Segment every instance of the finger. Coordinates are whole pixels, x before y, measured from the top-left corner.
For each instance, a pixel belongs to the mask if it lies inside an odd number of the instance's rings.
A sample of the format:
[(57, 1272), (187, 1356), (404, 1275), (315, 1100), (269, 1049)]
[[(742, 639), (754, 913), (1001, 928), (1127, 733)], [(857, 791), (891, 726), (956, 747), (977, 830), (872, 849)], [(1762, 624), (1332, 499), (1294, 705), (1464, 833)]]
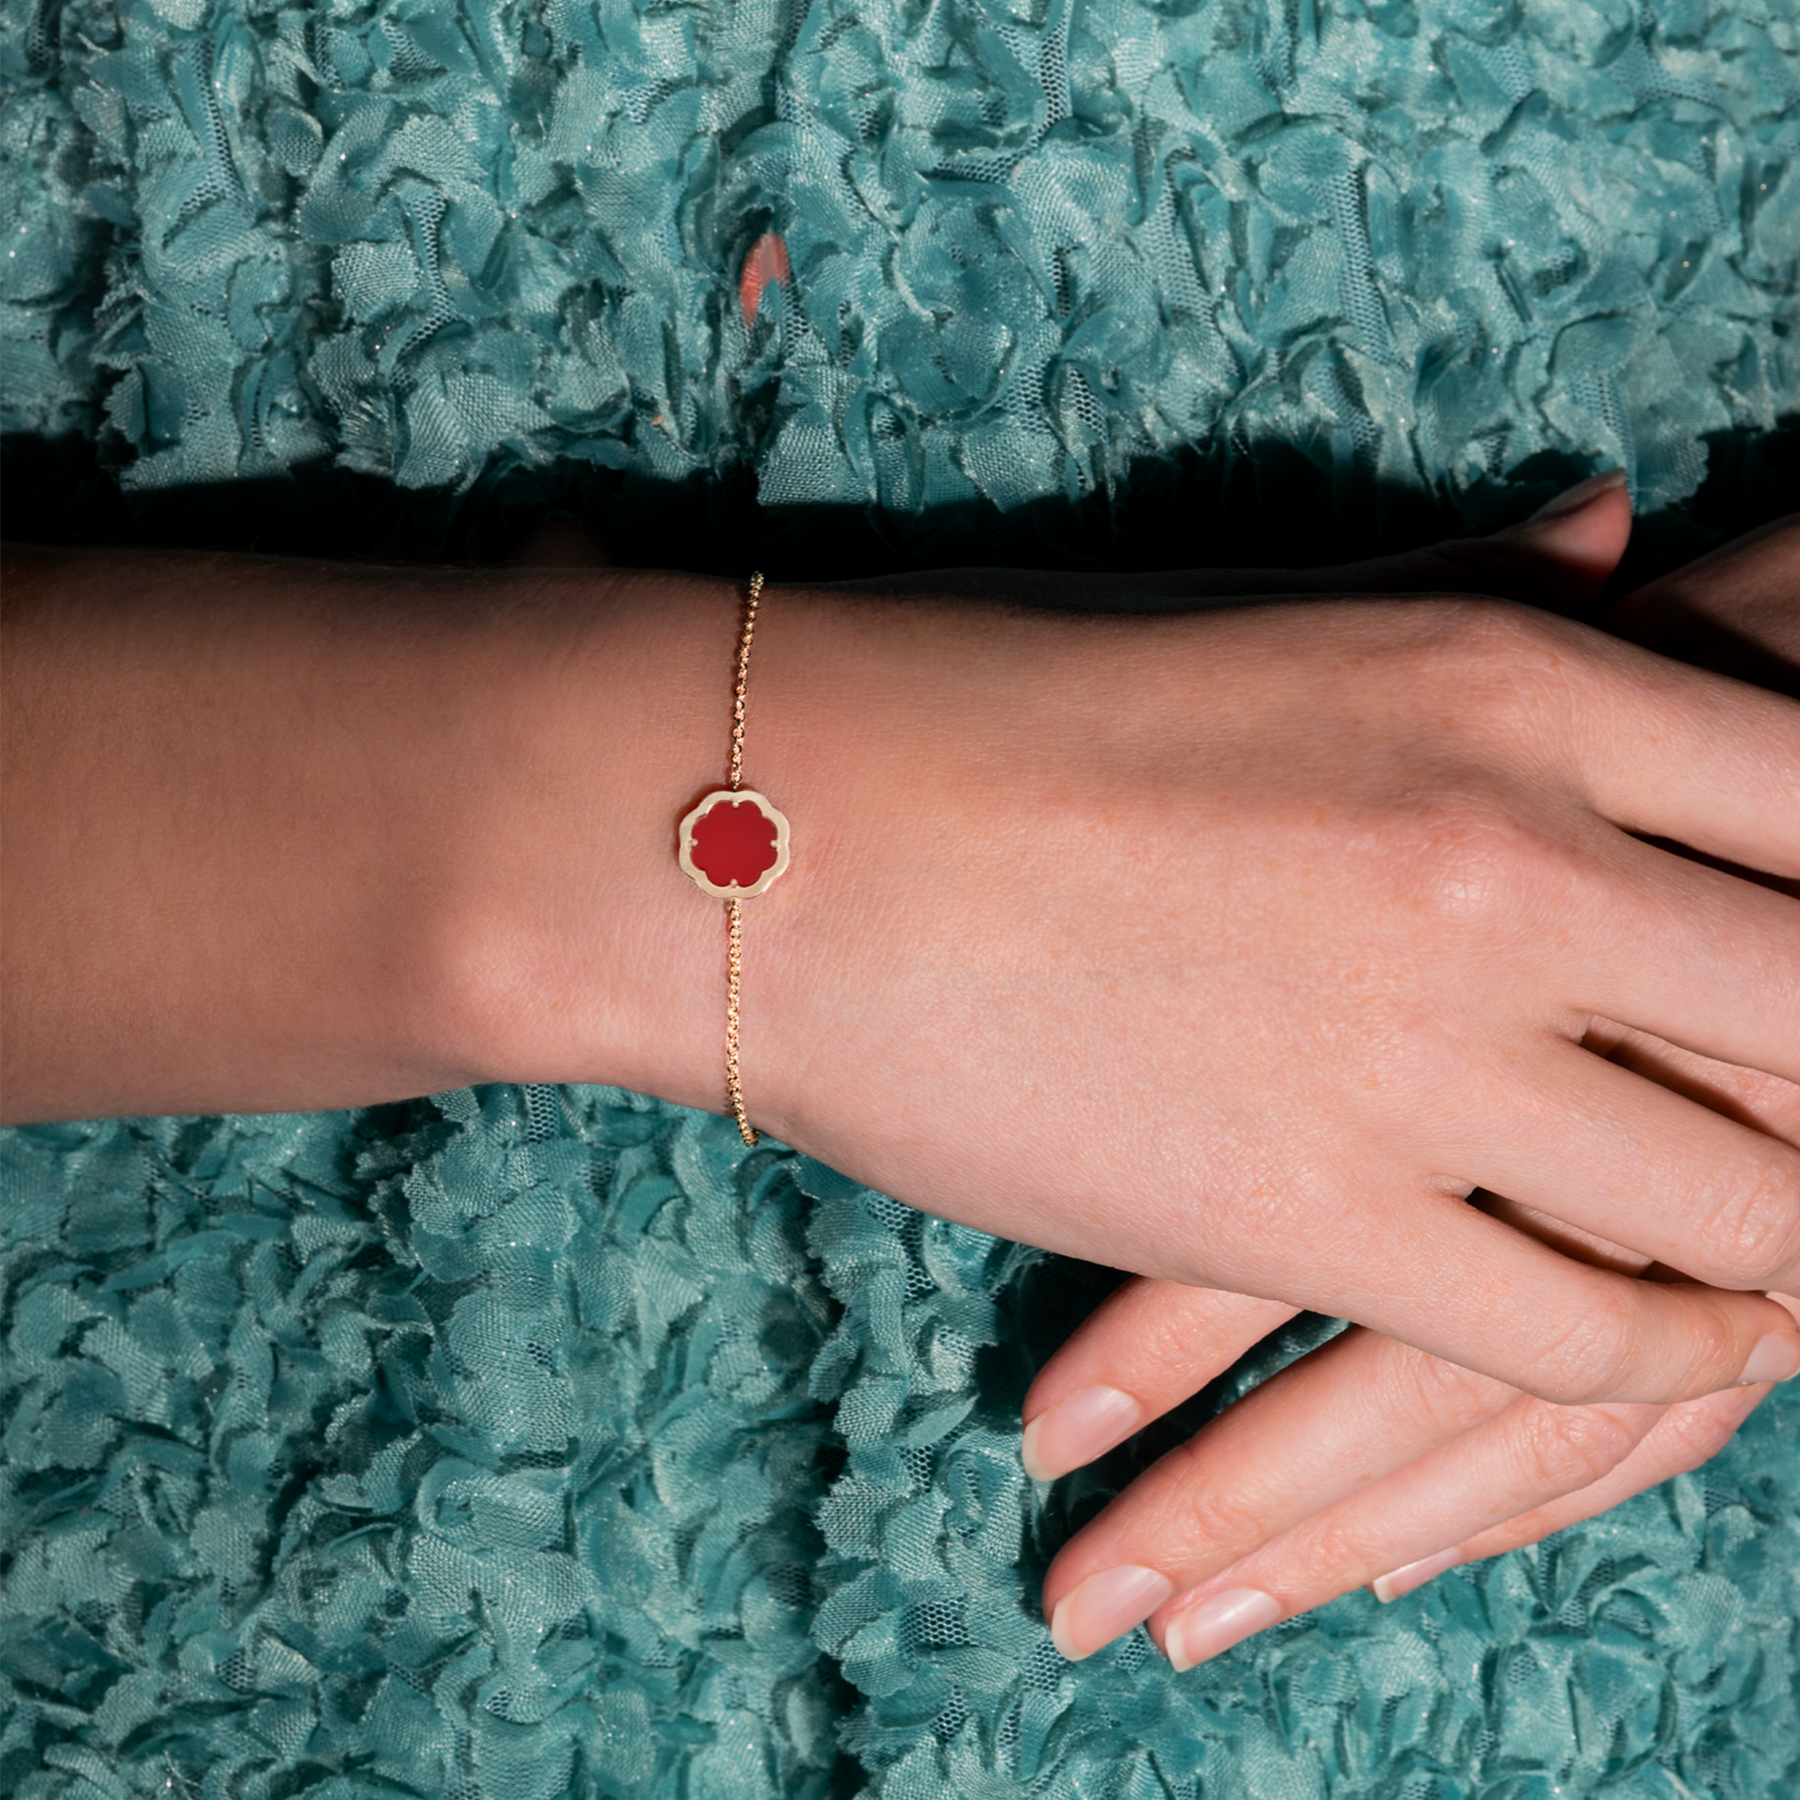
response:
[[(1560, 662), (1546, 666), (1563, 695), (1562, 729), (1568, 732), (1589, 803), (1600, 815), (1637, 834), (1666, 838), (1743, 866), (1779, 875), (1800, 876), (1800, 704), (1776, 694), (1684, 666), (1602, 637), (1607, 652), (1588, 660), (1583, 678), (1571, 681)], [(1545, 621), (1539, 629), (1575, 633), (1590, 650), (1597, 635), (1577, 626)]]
[(1631, 503), (1624, 470), (1613, 467), (1550, 499), (1523, 523), (1482, 538), (1445, 541), (1413, 557), (1390, 559), (1406, 565), (1396, 592), (1472, 591), (1495, 594), (1554, 612), (1575, 607), (1597, 596), (1624, 554), (1632, 529)]
[(1444, 1549), (1476, 1526), (1515, 1516), (1601, 1483), (1620, 1468), (1669, 1409), (1628, 1405), (1561, 1408), (1522, 1395), (1488, 1422), (1302, 1524), (1158, 1611), (1149, 1627), (1177, 1671), (1190, 1668), (1255, 1632)]
[[(1286, 1614), (1273, 1601), (1303, 1610), (1309, 1580), (1322, 1599), (1429, 1552), (1504, 1512), (1530, 1510), (1576, 1482), (1592, 1483), (1662, 1412), (1655, 1405), (1606, 1409), (1529, 1405), (1510, 1436), (1482, 1437), (1486, 1421), (1521, 1407), (1515, 1390), (1367, 1332), (1352, 1332), (1282, 1372), (1133, 1484), (1058, 1555), (1045, 1582), (1044, 1601), (1058, 1647), (1072, 1659), (1091, 1653), (1186, 1590), (1232, 1594), (1205, 1622), (1205, 1632), (1248, 1632)], [(1322, 1508), (1341, 1524), (1364, 1514), (1336, 1511), (1379, 1487), (1388, 1498), (1371, 1504), (1382, 1519), (1392, 1499), (1399, 1528), (1370, 1529), (1362, 1556), (1324, 1555), (1305, 1534)], [(1256, 1589), (1233, 1566), (1275, 1541), (1285, 1542), (1304, 1578)], [(1426, 1465), (1409, 1486), (1385, 1486), (1417, 1462)], [(1791, 1332), (1782, 1345), (1790, 1368), (1800, 1366)], [(1771, 1301), (1768, 1310), (1792, 1326), (1792, 1315)], [(1412, 1513), (1397, 1505), (1412, 1495)]]
[(1719, 1113), (1765, 1132), (1800, 1150), (1800, 1085), (1757, 1071), (1712, 1060), (1635, 1029), (1602, 1019), (1591, 1022), (1582, 1047)]
[(1273, 1377), (1182, 1446), (1163, 1457), (1062, 1549), (1047, 1572), (1043, 1600), (1057, 1646), (1071, 1660), (1090, 1653), (1141, 1620), (1171, 1595), (1199, 1583), (1333, 1502), (1404, 1466), (1504, 1409), (1517, 1397), (1511, 1388), (1366, 1332), (1349, 1332)]
[(1800, 513), (1734, 541), (1617, 601), (1598, 621), (1608, 630), (1664, 654), (1793, 696), (1800, 696)]
[(1370, 1580), (1378, 1599), (1396, 1600), (1452, 1567), (1523, 1547), (1606, 1511), (1674, 1476), (1697, 1469), (1720, 1451), (1749, 1414), (1771, 1391), (1767, 1384), (1721, 1392), (1667, 1409), (1635, 1448), (1614, 1469), (1592, 1483), (1459, 1539), (1452, 1547), (1425, 1555), (1418, 1549), (1424, 1538), (1414, 1539), (1414, 1558)]
[(1800, 906), (1793, 897), (1634, 839), (1615, 842), (1602, 887), (1587, 903), (1588, 941), (1602, 947), (1589, 963), (1591, 992), (1569, 996), (1590, 1013), (1615, 1019), (1729, 1064), (1800, 1081)]
[(1033, 1480), (1049, 1481), (1098, 1457), (1205, 1386), (1263, 1338), (1295, 1316), (1297, 1309), (1281, 1303), (1161, 1280), (1130, 1280), (1106, 1299), (1039, 1372), (1025, 1398), (1021, 1456)]
[[(1712, 1453), (1767, 1388), (1739, 1388), (1673, 1409), (1619, 1409), (1595, 1423), (1582, 1408), (1538, 1408), (1535, 1431), (1520, 1431), (1501, 1453), (1516, 1465), (1495, 1475), (1482, 1421), (1518, 1404), (1513, 1392), (1359, 1331), (1292, 1367), (1212, 1425), (1203, 1438), (1229, 1476), (1224, 1508), (1200, 1490), (1197, 1514), (1224, 1524), (1170, 1550), (1156, 1539), (1168, 1521), (1151, 1516), (1134, 1536), (1130, 1509), (1179, 1464), (1166, 1458), (1066, 1548), (1052, 1569), (1044, 1596), (1065, 1650), (1084, 1654), (1147, 1614), (1197, 1568), (1204, 1595), (1225, 1595), (1204, 1629), (1234, 1637), (1378, 1577), (1385, 1584), (1415, 1585), (1490, 1543), (1503, 1549), (1601, 1509)], [(1800, 1087), (1707, 1060), (1604, 1022), (1593, 1033), (1593, 1049), (1789, 1140), (1800, 1130)], [(1579, 1477), (1620, 1446), (1620, 1422), (1654, 1437), (1610, 1473), (1540, 1505), (1516, 1458), (1536, 1446), (1540, 1471), (1558, 1458)], [(1630, 1268), (1639, 1261), (1612, 1242), (1568, 1233), (1574, 1253)], [(1559, 1226), (1508, 1201), (1495, 1207), (1535, 1231)], [(1519, 1520), (1488, 1527), (1509, 1494), (1526, 1493)], [(1246, 1544), (1247, 1556), (1219, 1566), (1233, 1542)], [(1439, 1420), (1439, 1431), (1407, 1435), (1426, 1416)], [(1346, 1449), (1359, 1478), (1345, 1487)], [(1347, 1419), (1353, 1427), (1348, 1445), (1336, 1434)], [(1194, 1480), (1215, 1479), (1202, 1460)], [(1357, 1542), (1357, 1520), (1375, 1521)], [(1383, 1574), (1375, 1564), (1407, 1558)], [(1266, 1571), (1260, 1587), (1245, 1569)], [(1474, 1533), (1476, 1548), (1456, 1544)]]
[[(1558, 1408), (1365, 1333), (1352, 1333), (1290, 1368), (1154, 1467), (1063, 1550), (1047, 1575), (1044, 1601), (1058, 1648), (1072, 1660), (1091, 1653), (1147, 1616), (1179, 1668), (1206, 1658), (1240, 1637), (1400, 1569), (1422, 1581), (1456, 1561), (1444, 1549), (1522, 1514), (1552, 1519), (1564, 1497), (1593, 1490), (1589, 1510), (1600, 1510), (1677, 1468), (1643, 1457), (1629, 1464), (1636, 1477), (1613, 1476), (1671, 1410), (1680, 1415), (1658, 1440), (1710, 1455), (1767, 1387), (1743, 1388), (1674, 1410), (1643, 1405)], [(1160, 1634), (1193, 1608), (1171, 1639)]]
[[(1800, 1335), (1791, 1316), (1758, 1294), (1633, 1278), (1580, 1263), (1465, 1203), (1446, 1199), (1422, 1230), (1416, 1194), (1375, 1203), (1342, 1220), (1339, 1229), (1357, 1232), (1365, 1277), (1354, 1294), (1303, 1281), (1285, 1264), (1245, 1265), (1230, 1277), (1240, 1289), (1274, 1291), (1312, 1310), (1343, 1317), (1467, 1368), (1562, 1405), (1623, 1401), (1669, 1404), (1753, 1379), (1781, 1379), (1800, 1366)], [(1415, 1253), (1420, 1240), (1430, 1242), (1429, 1257)], [(1558, 1217), (1569, 1209), (1558, 1204), (1542, 1209)]]
[[(1585, 1519), (1596, 1516), (1653, 1485), (1699, 1467), (1720, 1451), (1749, 1413), (1767, 1396), (1770, 1385), (1758, 1384), (1710, 1395), (1669, 1409), (1633, 1453), (1601, 1480), (1458, 1541), (1452, 1549), (1425, 1560), (1440, 1566), (1400, 1565), (1379, 1578), (1378, 1598), (1396, 1598), (1458, 1563), (1478, 1560), (1530, 1544)], [(1800, 1296), (1770, 1295), (1788, 1311), (1800, 1318)]]
[(1759, 1384), (1671, 1407), (1619, 1406), (1560, 1408), (1522, 1396), (1493, 1419), (1358, 1494), (1323, 1511), (1161, 1608), (1150, 1620), (1151, 1632), (1178, 1671), (1196, 1665), (1251, 1634), (1368, 1583), (1384, 1601), (1396, 1599), (1456, 1565), (1522, 1546), (1605, 1511), (1672, 1476), (1697, 1468), (1718, 1452), (1770, 1388)]
[(1800, 1270), (1800, 1150), (1575, 1047), (1559, 1050), (1547, 1078), (1496, 1103), (1510, 1108), (1496, 1145), (1484, 1154), (1483, 1181), (1498, 1193), (1631, 1249), (1699, 1281), (1734, 1290), (1794, 1285)]
[[(1713, 1454), (1767, 1389), (1764, 1385), (1736, 1388), (1676, 1407), (1565, 1408), (1517, 1398), (1495, 1415), (1505, 1426), (1476, 1423), (1460, 1437), (1453, 1405), (1444, 1434), (1409, 1465), (1395, 1460), (1406, 1446), (1390, 1419), (1377, 1415), (1360, 1441), (1373, 1463), (1393, 1466), (1348, 1495), (1315, 1485), (1315, 1444), (1331, 1449), (1333, 1420), (1355, 1416), (1361, 1403), (1415, 1417), (1422, 1409), (1393, 1378), (1403, 1373), (1456, 1395), (1468, 1378), (1443, 1364), (1395, 1362), (1397, 1347), (1359, 1333), (1368, 1349), (1338, 1349), (1338, 1369), (1309, 1392), (1298, 1364), (1265, 1391), (1262, 1443), (1250, 1442), (1229, 1459), (1233, 1474), (1258, 1494), (1284, 1493), (1298, 1461), (1321, 1511), (1301, 1504), (1299, 1522), (1198, 1583), (1198, 1612), (1175, 1641), (1178, 1660), (1201, 1659), (1241, 1636), (1374, 1579), (1396, 1594), (1469, 1557), (1508, 1548), (1595, 1513)], [(1646, 1075), (1679, 1084), (1765, 1130), (1790, 1137), (1800, 1121), (1800, 1088), (1712, 1062), (1640, 1035), (1612, 1027), (1598, 1032), (1596, 1044)], [(1630, 1256), (1610, 1241), (1586, 1238), (1570, 1248), (1628, 1267)], [(1160, 1571), (1155, 1545), (1098, 1545), (1101, 1564), (1123, 1547)], [(1052, 1573), (1064, 1590), (1085, 1571), (1073, 1557)], [(1067, 1628), (1084, 1624), (1078, 1605), (1064, 1611)], [(1473, 1414), (1481, 1411), (1479, 1391), (1460, 1400)], [(1172, 1616), (1189, 1606), (1185, 1595), (1164, 1610)], [(1212, 1428), (1219, 1444), (1230, 1413)], [(1503, 1211), (1523, 1217), (1523, 1208), (1500, 1201)], [(1525, 1219), (1528, 1230), (1556, 1222)], [(1180, 1565), (1167, 1586), (1179, 1591)]]

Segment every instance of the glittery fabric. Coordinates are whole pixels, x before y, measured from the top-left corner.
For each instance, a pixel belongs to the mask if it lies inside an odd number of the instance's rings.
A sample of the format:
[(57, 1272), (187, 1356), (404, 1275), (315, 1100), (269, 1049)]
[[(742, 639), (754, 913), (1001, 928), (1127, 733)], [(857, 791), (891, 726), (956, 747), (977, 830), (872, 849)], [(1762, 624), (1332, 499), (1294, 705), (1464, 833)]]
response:
[(545, 1800), (568, 1794), (815, 1796), (828, 1792), (841, 1699), (811, 1640), (831, 1413), (807, 1389), (834, 1312), (806, 1252), (807, 1207), (786, 1157), (732, 1155), (732, 1125), (614, 1093), (503, 1089), (369, 1114), (52, 1127), (10, 1133), (6, 1148), (4, 1531), (0, 1791), (19, 1796), (102, 1793), (273, 1795), (419, 1794)]
[[(1017, 1405), (1032, 1367), (1102, 1278), (912, 1213), (770, 1143), (747, 1154), (729, 1123), (604, 1090), (494, 1089), (350, 1115), (55, 1125), (0, 1136), (0, 1794), (344, 1800), (366, 1796), (1214, 1800), (1551, 1800), (1552, 1795), (1787, 1800), (1800, 1789), (1800, 1394), (1778, 1394), (1710, 1466), (1538, 1549), (1447, 1577), (1389, 1609), (1351, 1597), (1174, 1678), (1139, 1634), (1077, 1669), (1055, 1658), (1034, 1601), (1046, 1556), (1158, 1440), (1040, 1495), (1017, 1464)], [(1303, 454), (1348, 508), (1360, 492), (1523, 493), (1545, 471), (1624, 462), (1645, 510), (1692, 494), (1723, 435), (1766, 432), (1800, 392), (1800, 6), (1618, 0), (1120, 0), (501, 3), (7, 0), (0, 16), (0, 383), (8, 432), (91, 439), (139, 497), (329, 465), (415, 493), (468, 493), (508, 472), (590, 464), (678, 482), (752, 472), (766, 504), (870, 507), (898, 540), (937, 508), (1103, 496), (1185, 450)], [(1316, 1322), (1258, 1353), (1225, 1396), (1323, 1330)]]

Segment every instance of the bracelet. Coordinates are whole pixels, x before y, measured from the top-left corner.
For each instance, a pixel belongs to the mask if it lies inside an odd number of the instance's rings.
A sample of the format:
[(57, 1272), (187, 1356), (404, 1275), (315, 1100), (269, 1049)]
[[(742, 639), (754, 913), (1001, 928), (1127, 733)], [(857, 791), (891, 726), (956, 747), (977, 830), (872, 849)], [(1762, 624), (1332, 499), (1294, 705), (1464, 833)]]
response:
[(709, 793), (679, 823), (680, 868), (708, 895), (725, 901), (727, 925), (727, 974), (726, 1084), (728, 1103), (745, 1146), (755, 1148), (760, 1136), (747, 1117), (739, 1071), (740, 982), (742, 943), (742, 900), (765, 892), (787, 869), (789, 858), (789, 822), (760, 792), (740, 785), (749, 659), (764, 579), (759, 571), (751, 578), (737, 649), (732, 731), (727, 786)]

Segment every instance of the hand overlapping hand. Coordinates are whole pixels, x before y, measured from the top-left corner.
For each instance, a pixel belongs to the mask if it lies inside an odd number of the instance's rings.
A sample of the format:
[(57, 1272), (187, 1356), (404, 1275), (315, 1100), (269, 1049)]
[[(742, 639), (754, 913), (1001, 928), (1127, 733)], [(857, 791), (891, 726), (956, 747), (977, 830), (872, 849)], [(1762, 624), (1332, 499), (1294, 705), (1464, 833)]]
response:
[[(1178, 1667), (1186, 1667), (1269, 1625), (1367, 1582), (1392, 1599), (1456, 1564), (1530, 1543), (1701, 1463), (1718, 1450), (1769, 1389), (1758, 1381), (1673, 1405), (1558, 1406), (1371, 1332), (1354, 1329), (1286, 1369), (1148, 1472), (1062, 1551), (1049, 1573), (1044, 1601), (1065, 1654), (1086, 1655), (1143, 1617)], [(1028, 1466), (1046, 1478), (1088, 1461), (1197, 1390), (1293, 1310), (1270, 1301), (1140, 1279), (1117, 1291), (1042, 1371), (1026, 1403)], [(1618, 603), (1608, 626), (1686, 660), (1723, 664), (1742, 677), (1790, 690), (1800, 672), (1800, 519), (1735, 544)], [(1783, 1144), (1800, 1148), (1800, 1085), (1707, 1058), (1642, 1032), (1597, 1019), (1585, 1036), (1585, 1049)], [(1511, 1202), (1486, 1197), (1483, 1210), (1600, 1265), (1635, 1274), (1649, 1259)]]

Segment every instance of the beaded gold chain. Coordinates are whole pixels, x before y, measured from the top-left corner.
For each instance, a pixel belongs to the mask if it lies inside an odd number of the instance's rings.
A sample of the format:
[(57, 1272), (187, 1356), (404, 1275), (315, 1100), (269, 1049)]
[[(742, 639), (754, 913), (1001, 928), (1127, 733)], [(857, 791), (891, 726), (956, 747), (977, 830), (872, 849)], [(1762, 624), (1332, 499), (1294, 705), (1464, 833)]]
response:
[(706, 795), (680, 822), (680, 866), (704, 892), (725, 902), (727, 929), (726, 1087), (728, 1105), (746, 1147), (755, 1147), (760, 1136), (747, 1117), (739, 1066), (743, 900), (765, 892), (788, 867), (789, 822), (761, 793), (741, 785), (749, 663), (764, 579), (760, 571), (751, 578), (738, 642), (727, 785)]

